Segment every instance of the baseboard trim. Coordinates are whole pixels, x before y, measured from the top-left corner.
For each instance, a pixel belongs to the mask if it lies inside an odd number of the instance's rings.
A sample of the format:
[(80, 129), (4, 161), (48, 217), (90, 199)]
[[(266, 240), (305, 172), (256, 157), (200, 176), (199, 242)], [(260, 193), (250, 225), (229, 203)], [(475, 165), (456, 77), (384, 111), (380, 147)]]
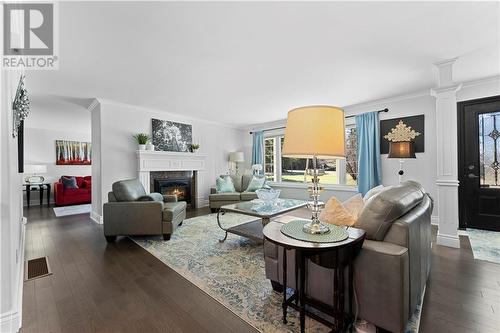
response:
[(435, 242), (439, 245), (455, 248), (460, 248), (460, 244), (459, 237), (457, 236), (444, 235), (439, 233), (439, 230), (437, 236), (437, 242)]
[(15, 333), (19, 331), (21, 326), (21, 317), (19, 313), (20, 312), (14, 312), (10, 311), (0, 315), (0, 332), (5, 333)]
[(91, 220), (98, 224), (103, 224), (103, 220), (102, 216), (98, 214), (93, 211), (92, 212), (91, 210), (90, 215)]

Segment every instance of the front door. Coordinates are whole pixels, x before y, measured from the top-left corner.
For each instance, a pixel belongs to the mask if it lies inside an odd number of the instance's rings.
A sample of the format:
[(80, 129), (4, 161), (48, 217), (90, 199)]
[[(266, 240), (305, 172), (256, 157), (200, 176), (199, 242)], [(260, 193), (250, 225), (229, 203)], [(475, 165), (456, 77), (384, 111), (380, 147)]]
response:
[(458, 103), (459, 137), (459, 175), (460, 185), (459, 189), (460, 209), (460, 226), (491, 230), (500, 231), (500, 96), (462, 102)]

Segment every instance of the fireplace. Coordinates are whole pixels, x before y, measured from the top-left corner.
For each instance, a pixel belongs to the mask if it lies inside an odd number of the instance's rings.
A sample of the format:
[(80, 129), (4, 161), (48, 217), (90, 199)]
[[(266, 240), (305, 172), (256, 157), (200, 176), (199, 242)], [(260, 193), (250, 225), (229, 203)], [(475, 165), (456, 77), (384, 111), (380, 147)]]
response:
[(184, 178), (182, 179), (154, 179), (154, 191), (163, 194), (169, 195), (176, 194), (179, 201), (186, 201), (189, 205), (191, 202), (191, 178)]
[(178, 201), (185, 201), (189, 208), (195, 208), (196, 197), (195, 192), (196, 187), (195, 183), (196, 175), (196, 171), (155, 171), (150, 173), (150, 188), (154, 191), (166, 195), (170, 195), (174, 194), (177, 195)]

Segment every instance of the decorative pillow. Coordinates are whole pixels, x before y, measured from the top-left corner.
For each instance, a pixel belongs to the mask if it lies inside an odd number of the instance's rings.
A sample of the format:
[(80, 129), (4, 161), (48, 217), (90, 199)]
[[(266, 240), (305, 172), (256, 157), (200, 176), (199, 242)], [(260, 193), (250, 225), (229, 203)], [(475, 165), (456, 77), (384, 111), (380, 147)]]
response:
[(255, 191), (264, 187), (266, 180), (266, 178), (265, 177), (261, 177), (253, 176), (246, 190), (246, 192), (255, 192)]
[(364, 196), (363, 198), (364, 202), (366, 202), (372, 197), (381, 192), (384, 188), (384, 186), (382, 185), (380, 185), (370, 189)]
[(137, 199), (137, 201), (152, 201), (163, 202), (163, 195), (159, 193), (155, 192), (153, 192), (146, 195), (142, 196)]
[(386, 234), (394, 221), (404, 215), (409, 211), (422, 202), (424, 195), (420, 189), (412, 185), (404, 184), (390, 188), (386, 186), (386, 189), (373, 197), (365, 203), (365, 207), (356, 222), (356, 227), (365, 230), (367, 239), (380, 241), (384, 240)]
[(230, 176), (223, 176), (225, 177), (221, 177), (217, 178), (216, 183), (216, 187), (217, 193), (224, 193), (235, 192), (235, 188), (232, 180)]
[(61, 181), (63, 185), (64, 189), (65, 188), (77, 189), (78, 187), (77, 182), (75, 177), (61, 177)]
[(343, 205), (337, 198), (331, 197), (327, 202), (324, 208), (319, 217), (321, 221), (331, 224), (340, 225), (351, 226), (356, 223), (356, 219)]
[(361, 213), (364, 207), (364, 201), (362, 195), (359, 193), (344, 201), (342, 204), (347, 211), (357, 220), (357, 219)]

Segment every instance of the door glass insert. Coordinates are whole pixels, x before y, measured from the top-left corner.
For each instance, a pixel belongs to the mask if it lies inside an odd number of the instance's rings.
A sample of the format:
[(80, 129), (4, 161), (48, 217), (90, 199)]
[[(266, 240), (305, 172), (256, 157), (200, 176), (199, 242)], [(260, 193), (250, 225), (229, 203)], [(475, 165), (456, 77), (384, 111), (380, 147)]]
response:
[(500, 111), (495, 112), (482, 114), (479, 115), (479, 140), (480, 180), (480, 187), (500, 188)]

